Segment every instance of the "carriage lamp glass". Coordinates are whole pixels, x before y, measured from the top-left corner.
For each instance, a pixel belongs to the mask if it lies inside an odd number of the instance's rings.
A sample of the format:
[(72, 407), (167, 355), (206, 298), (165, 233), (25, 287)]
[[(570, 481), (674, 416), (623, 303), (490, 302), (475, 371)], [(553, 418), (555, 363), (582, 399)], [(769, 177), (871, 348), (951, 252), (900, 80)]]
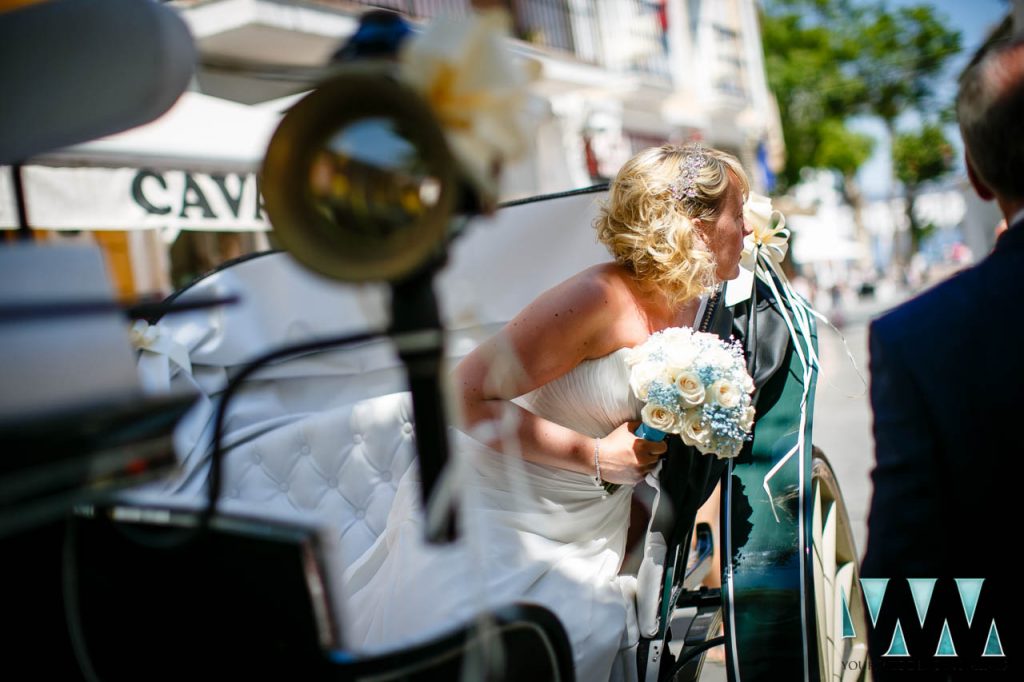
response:
[(283, 120), (270, 143), (263, 169), (263, 193), (275, 240), (306, 266), (342, 281), (399, 281), (426, 267), (443, 253), (453, 209), (456, 183), (456, 166), (436, 118), (420, 96), (382, 67), (350, 68), (297, 104)]
[(414, 144), (396, 129), (396, 122), (385, 118), (377, 117), (355, 122), (332, 136), (323, 149), (315, 154), (310, 169), (309, 185), (312, 197), (319, 211), (334, 224), (350, 225), (351, 229), (374, 232), (386, 238), (412, 225), (437, 206), (440, 195), (440, 181), (423, 162)]

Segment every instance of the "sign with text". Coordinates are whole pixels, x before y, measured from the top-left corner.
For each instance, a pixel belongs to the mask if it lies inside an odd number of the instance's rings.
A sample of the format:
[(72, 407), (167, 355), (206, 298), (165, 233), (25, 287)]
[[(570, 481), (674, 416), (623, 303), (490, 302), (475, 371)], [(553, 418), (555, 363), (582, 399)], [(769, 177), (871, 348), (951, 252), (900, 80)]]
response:
[[(174, 171), (155, 171), (143, 169), (55, 168), (39, 166), (25, 166), (23, 172), (28, 222), (34, 228), (56, 230), (122, 230), (152, 228), (223, 231), (261, 231), (271, 229), (265, 214), (257, 174), (214, 174)], [(4, 168), (0, 176), (0, 229), (17, 227), (17, 214), (10, 168)]]

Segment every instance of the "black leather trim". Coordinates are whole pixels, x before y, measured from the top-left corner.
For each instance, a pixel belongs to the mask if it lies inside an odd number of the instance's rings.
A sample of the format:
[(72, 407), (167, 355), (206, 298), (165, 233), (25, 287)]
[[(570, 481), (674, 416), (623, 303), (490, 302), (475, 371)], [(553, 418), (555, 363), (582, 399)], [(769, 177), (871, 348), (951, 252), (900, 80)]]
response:
[[(499, 679), (539, 682), (573, 682), (575, 678), (571, 646), (564, 628), (552, 612), (538, 605), (522, 603), (505, 606), (489, 612), (492, 629), (483, 630), (472, 623), (420, 645), (345, 664), (339, 670), (347, 680), (371, 679), (375, 682), (443, 680), (461, 679), (462, 658), (470, 648), (481, 644), (492, 647), (491, 652), (500, 657)], [(496, 637), (500, 639), (500, 647), (495, 644), (488, 645), (484, 639)], [(478, 653), (477, 658), (481, 661), (489, 660)]]

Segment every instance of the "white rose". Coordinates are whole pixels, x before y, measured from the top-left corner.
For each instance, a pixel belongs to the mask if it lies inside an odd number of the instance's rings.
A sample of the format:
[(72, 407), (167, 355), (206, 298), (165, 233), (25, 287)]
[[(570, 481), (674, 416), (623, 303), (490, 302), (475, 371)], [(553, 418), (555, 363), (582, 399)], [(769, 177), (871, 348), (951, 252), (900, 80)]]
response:
[(690, 369), (697, 357), (697, 349), (691, 344), (688, 343), (684, 344), (672, 344), (666, 348), (666, 361), (671, 368), (673, 374)]
[(730, 382), (723, 380), (718, 380), (713, 383), (710, 388), (710, 393), (715, 402), (727, 408), (732, 408), (739, 404), (741, 394), (738, 388)]
[(733, 356), (726, 350), (719, 345), (706, 352), (705, 360), (710, 366), (726, 368), (731, 366), (734, 362)]
[(645, 344), (640, 346), (629, 349), (626, 355), (626, 364), (631, 368), (648, 360), (650, 354), (649, 350)]
[(679, 429), (676, 415), (666, 407), (652, 403), (648, 403), (641, 411), (641, 420), (648, 426), (666, 433), (673, 433), (678, 431)]
[(742, 376), (742, 389), (744, 393), (749, 394), (753, 393), (755, 388), (754, 383), (750, 375), (744, 372)]
[(685, 371), (675, 375), (674, 384), (682, 398), (688, 405), (695, 406), (701, 405), (704, 401), (705, 397), (705, 389), (703, 384), (697, 374), (691, 371)]
[(694, 333), (688, 328), (684, 327), (670, 327), (654, 334), (658, 337), (666, 344), (672, 344), (687, 343)]
[(748, 406), (744, 411), (740, 418), (739, 425), (744, 431), (749, 433), (754, 423), (755, 411), (754, 406)]
[(709, 443), (711, 434), (710, 425), (704, 422), (701, 410), (693, 410), (684, 415), (679, 435), (680, 435), (685, 444), (697, 447), (705, 446)]
[(630, 387), (634, 394), (640, 401), (647, 401), (648, 391), (651, 383), (662, 376), (662, 369), (655, 363), (644, 362), (633, 367), (630, 373)]

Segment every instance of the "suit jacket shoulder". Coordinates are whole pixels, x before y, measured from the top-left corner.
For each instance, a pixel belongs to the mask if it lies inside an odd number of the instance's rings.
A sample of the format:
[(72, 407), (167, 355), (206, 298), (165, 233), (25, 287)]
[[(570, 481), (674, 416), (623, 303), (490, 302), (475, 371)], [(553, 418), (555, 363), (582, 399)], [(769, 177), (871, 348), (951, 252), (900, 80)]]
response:
[(926, 340), (930, 343), (944, 337), (953, 330), (968, 334), (995, 317), (1001, 317), (1010, 327), (1019, 327), (1024, 321), (1016, 312), (1024, 298), (1024, 224), (1003, 235), (995, 251), (978, 263), (895, 308), (872, 323), (870, 332), (886, 343), (899, 343), (911, 340)]

